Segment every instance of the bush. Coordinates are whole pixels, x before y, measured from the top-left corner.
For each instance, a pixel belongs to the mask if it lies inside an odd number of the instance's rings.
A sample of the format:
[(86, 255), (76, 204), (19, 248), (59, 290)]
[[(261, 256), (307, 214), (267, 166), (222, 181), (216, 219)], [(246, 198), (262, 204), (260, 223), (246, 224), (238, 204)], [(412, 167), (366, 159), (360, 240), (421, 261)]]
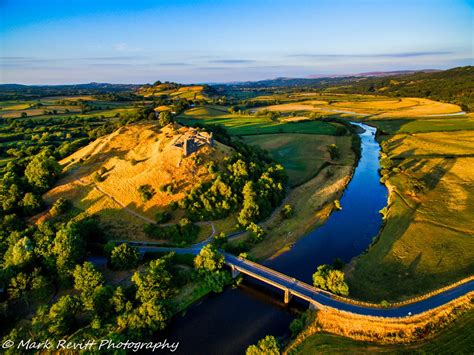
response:
[(292, 217), (294, 214), (294, 210), (292, 206), (288, 204), (287, 204), (283, 206), (281, 213), (282, 217), (287, 219)]
[(143, 202), (149, 201), (154, 195), (155, 193), (154, 189), (149, 185), (147, 184), (145, 185), (141, 185), (138, 189), (138, 191)]
[(55, 201), (53, 205), (50, 209), (49, 212), (51, 216), (55, 217), (66, 212), (71, 206), (71, 204), (67, 199), (63, 198), (60, 198)]
[(332, 144), (328, 146), (327, 149), (330, 155), (331, 159), (332, 160), (336, 160), (340, 158), (340, 152), (339, 148), (336, 144)]
[(155, 216), (155, 219), (157, 223), (164, 223), (168, 222), (171, 218), (171, 216), (169, 212), (165, 211), (161, 212), (157, 212)]

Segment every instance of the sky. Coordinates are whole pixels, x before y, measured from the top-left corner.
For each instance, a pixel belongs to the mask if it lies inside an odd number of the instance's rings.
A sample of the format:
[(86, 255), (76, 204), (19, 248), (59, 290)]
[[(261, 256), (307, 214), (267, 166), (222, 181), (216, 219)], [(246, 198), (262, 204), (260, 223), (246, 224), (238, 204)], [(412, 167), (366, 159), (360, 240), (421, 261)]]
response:
[(199, 1), (181, 0), (164, 1), (160, 0), (0, 0), (0, 83), (43, 84), (61, 84), (99, 82), (120, 83), (152, 83), (157, 80), (187, 83), (247, 81), (284, 77), (304, 77), (379, 71), (423, 69), (443, 69), (474, 64), (474, 0), (203, 0)]

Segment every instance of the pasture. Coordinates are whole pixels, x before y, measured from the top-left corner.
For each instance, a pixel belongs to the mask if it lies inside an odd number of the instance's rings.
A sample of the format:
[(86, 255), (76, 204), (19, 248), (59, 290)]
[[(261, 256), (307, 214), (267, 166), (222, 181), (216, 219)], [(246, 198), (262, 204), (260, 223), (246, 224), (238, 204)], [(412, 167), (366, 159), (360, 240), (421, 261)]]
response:
[[(331, 144), (337, 143), (337, 138), (333, 136), (301, 134), (272, 134), (270, 135), (262, 135), (244, 136), (245, 143), (252, 145), (256, 145), (268, 151), (271, 157), (285, 167), (289, 176), (289, 181), (291, 186), (299, 185), (307, 181), (316, 175), (324, 164), (331, 162), (327, 147)], [(351, 161), (347, 162), (348, 157), (344, 155), (343, 161), (350, 165)], [(343, 163), (338, 160), (337, 163)]]
[(375, 244), (364, 254), (360, 256), (347, 268), (352, 295), (361, 299), (375, 301), (400, 299), (429, 291), (446, 285), (474, 273), (474, 222), (472, 218), (474, 207), (474, 131), (456, 132), (444, 132), (421, 133), (408, 135), (401, 134), (385, 137), (384, 151), (392, 160), (394, 165), (388, 174), (387, 184), (391, 192), (389, 206), (384, 227)]
[(192, 108), (186, 111), (178, 117), (178, 121), (184, 124), (189, 125), (197, 124), (222, 125), (228, 130), (229, 134), (239, 136), (284, 133), (299, 133), (329, 135), (335, 135), (341, 132), (342, 127), (337, 124), (314, 120), (308, 121), (292, 122), (273, 120), (265, 116), (244, 115), (225, 113), (213, 107), (205, 108)]

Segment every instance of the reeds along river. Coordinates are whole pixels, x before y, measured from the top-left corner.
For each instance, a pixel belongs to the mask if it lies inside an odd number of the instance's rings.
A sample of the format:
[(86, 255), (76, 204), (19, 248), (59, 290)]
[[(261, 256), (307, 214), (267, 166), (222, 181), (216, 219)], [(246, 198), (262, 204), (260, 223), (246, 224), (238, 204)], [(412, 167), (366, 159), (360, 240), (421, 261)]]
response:
[[(379, 166), (379, 156), (380, 148), (375, 139), (375, 128), (359, 123), (354, 123), (365, 130), (361, 135), (361, 157), (353, 176), (340, 201), (343, 210), (333, 212), (325, 224), (311, 232), (297, 242), (291, 250), (266, 263), (269, 267), (305, 282), (311, 283), (311, 277), (319, 264), (332, 263), (337, 257), (346, 262), (366, 250), (381, 228), (382, 220), (379, 211), (387, 204), (387, 189), (380, 183)], [(176, 353), (183, 354), (243, 354), (248, 345), (255, 343), (266, 335), (289, 336), (288, 327), (298, 309), (308, 305), (292, 301), (289, 306), (283, 304), (283, 296), (280, 291), (271, 289), (256, 282), (246, 281), (242, 286), (229, 289), (220, 294), (212, 295), (190, 308), (184, 316), (178, 317), (170, 324), (166, 335), (169, 341), (181, 342)]]

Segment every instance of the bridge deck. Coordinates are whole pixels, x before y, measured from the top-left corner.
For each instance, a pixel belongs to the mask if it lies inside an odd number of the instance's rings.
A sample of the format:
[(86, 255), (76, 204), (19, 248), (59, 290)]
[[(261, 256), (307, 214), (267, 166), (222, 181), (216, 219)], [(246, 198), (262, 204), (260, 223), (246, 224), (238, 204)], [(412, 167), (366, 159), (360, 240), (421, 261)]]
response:
[(404, 317), (420, 313), (439, 306), (470, 292), (474, 292), (474, 280), (421, 301), (396, 308), (379, 308), (356, 305), (340, 298), (336, 298), (329, 292), (316, 288), (305, 283), (292, 278), (284, 274), (245, 259), (236, 257), (230, 254), (224, 253), (226, 263), (243, 273), (274, 286), (283, 290), (287, 290), (293, 295), (318, 306), (329, 307), (358, 314), (385, 317)]

